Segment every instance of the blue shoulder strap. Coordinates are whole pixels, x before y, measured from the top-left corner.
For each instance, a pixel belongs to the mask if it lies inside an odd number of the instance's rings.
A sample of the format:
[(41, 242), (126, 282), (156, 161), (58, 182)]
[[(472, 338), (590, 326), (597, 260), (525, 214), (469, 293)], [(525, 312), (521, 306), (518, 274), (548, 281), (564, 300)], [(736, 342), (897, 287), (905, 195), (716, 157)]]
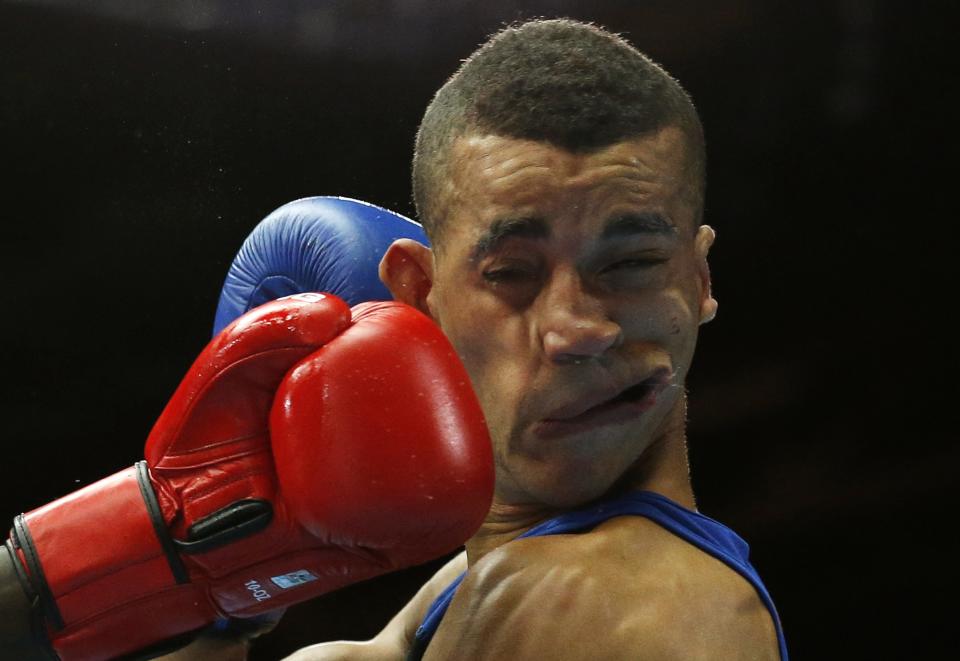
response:
[[(749, 562), (749, 545), (734, 532), (722, 524), (697, 512), (686, 509), (666, 497), (647, 491), (637, 491), (584, 509), (564, 514), (541, 523), (522, 534), (519, 538), (588, 531), (606, 520), (623, 515), (644, 516), (710, 555), (722, 561), (751, 583), (771, 615), (776, 628), (781, 659), (788, 661), (787, 649), (779, 618), (772, 600), (756, 571)], [(414, 644), (407, 661), (420, 660), (466, 574), (462, 573), (434, 601), (416, 634)]]

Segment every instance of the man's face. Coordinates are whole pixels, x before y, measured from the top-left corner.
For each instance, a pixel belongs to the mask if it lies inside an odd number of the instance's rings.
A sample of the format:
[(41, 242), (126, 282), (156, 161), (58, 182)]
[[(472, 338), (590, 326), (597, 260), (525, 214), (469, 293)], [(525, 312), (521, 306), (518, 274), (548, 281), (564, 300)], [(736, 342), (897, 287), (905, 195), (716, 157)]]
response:
[(600, 496), (636, 462), (682, 407), (682, 388), (710, 293), (706, 257), (714, 234), (708, 227), (696, 228), (697, 211), (686, 174), (682, 132), (668, 128), (588, 154), (574, 154), (548, 144), (493, 136), (467, 136), (454, 143), (443, 235), (434, 253), (433, 285), (426, 303), (457, 349), (470, 375), (489, 424), (497, 467), (497, 494), (502, 502), (572, 506)]

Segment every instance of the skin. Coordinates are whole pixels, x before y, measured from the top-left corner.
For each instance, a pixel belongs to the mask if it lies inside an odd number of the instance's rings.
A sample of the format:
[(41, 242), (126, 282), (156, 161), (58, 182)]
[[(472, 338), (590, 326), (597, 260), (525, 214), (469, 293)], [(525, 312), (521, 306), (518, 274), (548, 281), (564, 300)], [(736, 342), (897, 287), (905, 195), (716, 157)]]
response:
[[(395, 242), (381, 262), (381, 277), (396, 298), (417, 307), (441, 324), (467, 368), (490, 427), (496, 464), (496, 495), (487, 519), (460, 556), (449, 563), (373, 641), (328, 643), (304, 649), (288, 659), (403, 659), (416, 629), (435, 595), (466, 566), (470, 569), (427, 652), (426, 659), (777, 659), (774, 625), (753, 588), (727, 566), (642, 517), (617, 517), (584, 534), (514, 539), (535, 524), (576, 507), (628, 490), (648, 489), (695, 509), (686, 456), (684, 382), (694, 354), (699, 326), (713, 318), (718, 305), (711, 295), (707, 256), (716, 234), (698, 221), (700, 208), (688, 177), (682, 132), (669, 127), (589, 153), (577, 155), (548, 144), (489, 135), (468, 135), (454, 144), (442, 236), (433, 251), (408, 239)], [(597, 409), (626, 388), (650, 378), (657, 386), (642, 406), (595, 415)]]
[[(480, 398), (494, 442), (497, 470), (496, 511), (507, 519), (543, 518), (604, 495), (645, 453), (663, 454), (663, 461), (649, 462), (632, 481), (658, 487), (684, 504), (693, 505), (682, 451), (683, 382), (694, 351), (697, 325), (713, 308), (705, 256), (715, 236), (709, 227), (694, 228), (697, 211), (687, 194), (681, 132), (670, 129), (590, 154), (574, 155), (549, 145), (494, 136), (470, 137), (454, 146), (452, 189), (442, 248), (430, 261), (417, 246), (404, 245), (431, 283), (426, 297), (413, 300), (438, 321), (459, 351)], [(614, 391), (660, 371), (670, 376), (653, 409), (622, 424), (596, 426), (546, 441), (539, 427), (562, 410), (599, 392)], [(548, 238), (507, 238), (478, 260), (470, 253), (496, 221), (536, 217), (547, 227)], [(616, 219), (632, 215), (656, 215), (668, 229), (664, 232), (638, 232), (603, 240), (600, 235)], [(405, 291), (402, 267), (398, 272), (401, 296)]]

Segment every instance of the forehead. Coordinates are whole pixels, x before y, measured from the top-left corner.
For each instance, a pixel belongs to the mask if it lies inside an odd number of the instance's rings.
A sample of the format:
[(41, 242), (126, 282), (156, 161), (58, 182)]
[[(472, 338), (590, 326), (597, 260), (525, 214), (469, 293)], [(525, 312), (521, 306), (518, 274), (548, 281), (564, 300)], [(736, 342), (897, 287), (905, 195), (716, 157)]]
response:
[(629, 139), (590, 153), (573, 153), (552, 144), (493, 135), (468, 135), (457, 140), (452, 147), (447, 183), (446, 230), (452, 236), (469, 238), (494, 223), (517, 218), (540, 218), (551, 224), (567, 220), (581, 222), (586, 218), (600, 219), (611, 215), (649, 211), (666, 215), (679, 224), (694, 212), (686, 194), (690, 182), (686, 170), (685, 139), (680, 129), (668, 127), (654, 133)]

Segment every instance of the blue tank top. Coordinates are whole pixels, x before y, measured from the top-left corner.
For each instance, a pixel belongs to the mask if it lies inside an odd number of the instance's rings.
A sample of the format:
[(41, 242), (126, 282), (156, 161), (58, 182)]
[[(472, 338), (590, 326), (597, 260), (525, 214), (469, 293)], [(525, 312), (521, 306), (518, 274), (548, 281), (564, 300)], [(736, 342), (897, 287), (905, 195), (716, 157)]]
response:
[[(722, 524), (697, 512), (689, 510), (661, 495), (647, 491), (637, 491), (587, 508), (567, 513), (540, 523), (518, 537), (528, 537), (585, 532), (612, 518), (627, 515), (643, 516), (726, 564), (750, 582), (769, 611), (776, 629), (781, 660), (788, 661), (788, 654), (780, 621), (772, 600), (756, 571), (749, 562), (749, 545), (734, 532)], [(420, 661), (466, 574), (462, 573), (433, 602), (415, 636), (413, 646), (406, 661)]]

